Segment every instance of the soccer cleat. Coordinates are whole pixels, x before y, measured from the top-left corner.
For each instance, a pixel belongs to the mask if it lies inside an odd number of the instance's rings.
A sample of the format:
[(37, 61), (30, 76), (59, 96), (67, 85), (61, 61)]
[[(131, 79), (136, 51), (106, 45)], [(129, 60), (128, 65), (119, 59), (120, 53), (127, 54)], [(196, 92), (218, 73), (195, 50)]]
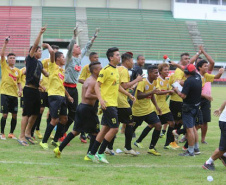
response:
[(156, 156), (160, 156), (162, 155), (158, 152), (157, 152), (155, 148), (151, 149), (150, 150), (149, 148), (148, 153)]
[(53, 146), (58, 147), (60, 146), (60, 142), (56, 142), (53, 140), (52, 139), (51, 143)]
[(87, 143), (87, 140), (82, 138), (80, 138), (81, 142), (83, 143)]
[(108, 148), (106, 148), (105, 153), (111, 155), (115, 155), (115, 151), (113, 149), (111, 150)]
[(142, 144), (143, 143), (134, 142), (134, 145), (138, 147), (139, 148), (144, 148)]
[(191, 152), (187, 151), (183, 153), (178, 154), (180, 155), (178, 156), (189, 156), (194, 157), (195, 156), (194, 153), (189, 153)]
[(124, 153), (126, 154), (130, 154), (134, 156), (137, 156), (139, 154), (137, 152), (132, 149), (130, 150), (126, 150), (128, 149), (124, 148)]
[(203, 163), (205, 164), (201, 167), (204, 169), (214, 171), (215, 169), (215, 167), (213, 163), (211, 164)]
[(177, 145), (176, 142), (172, 142), (171, 141), (170, 146), (175, 149), (179, 148), (181, 147)]
[(40, 146), (45, 150), (48, 150), (49, 149), (48, 144), (49, 143), (44, 143), (40, 142)]
[(91, 159), (86, 155), (84, 158), (85, 161), (91, 161)]
[(205, 141), (201, 141), (202, 144), (209, 144)]
[(100, 162), (108, 164), (109, 163), (106, 158), (105, 154), (97, 154), (96, 157), (97, 155), (98, 159)]
[(87, 155), (87, 157), (91, 160), (96, 163), (99, 163), (98, 158), (94, 155), (93, 155), (89, 152)]
[(186, 136), (184, 136), (180, 139), (182, 140), (179, 140), (179, 143), (183, 143), (187, 141)]
[(177, 134), (177, 130), (173, 130), (172, 133), (174, 136), (174, 140), (178, 145), (178, 141), (179, 135)]
[(225, 167), (226, 167), (226, 157), (223, 156), (219, 158), (222, 162)]
[(63, 142), (64, 138), (65, 139), (67, 135), (65, 132), (64, 134), (61, 138), (60, 137), (58, 141)]
[(36, 130), (35, 133), (37, 135), (38, 139), (42, 139), (43, 137), (41, 133), (40, 134), (40, 130)]
[(6, 140), (5, 134), (1, 134), (0, 137), (0, 139), (5, 140)]
[(183, 146), (182, 149), (183, 151), (187, 151), (187, 148)]
[(196, 155), (200, 155), (201, 153), (199, 149), (198, 147), (198, 149), (194, 149), (194, 154)]
[(17, 139), (15, 135), (13, 133), (9, 133), (8, 136), (8, 138), (15, 139)]
[(175, 151), (175, 148), (173, 148), (169, 145), (167, 146), (162, 147), (165, 149), (174, 149)]
[(61, 150), (60, 152), (59, 147), (56, 147), (53, 151), (55, 154), (56, 159), (57, 158), (61, 158)]
[(161, 133), (159, 137), (160, 138), (165, 138), (166, 137), (165, 134)]

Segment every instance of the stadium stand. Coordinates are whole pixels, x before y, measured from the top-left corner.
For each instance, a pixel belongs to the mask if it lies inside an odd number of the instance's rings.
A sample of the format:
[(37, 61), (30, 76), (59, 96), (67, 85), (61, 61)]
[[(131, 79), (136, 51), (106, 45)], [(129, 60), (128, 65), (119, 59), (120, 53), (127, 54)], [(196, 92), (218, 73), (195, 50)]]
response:
[(0, 15), (0, 23), (1, 27), (0, 38), (4, 38), (8, 36), (12, 37), (11, 38), (11, 42), (10, 40), (7, 50), (7, 52), (13, 52), (18, 56), (26, 56), (27, 53), (30, 45), (30, 41), (31, 23), (31, 15), (32, 7), (18, 7), (10, 6), (12, 7), (6, 6), (2, 6), (0, 9), (1, 14)]
[(55, 40), (61, 41), (71, 39), (73, 32), (73, 28), (75, 27), (76, 23), (76, 19), (75, 8), (67, 7), (62, 8), (60, 7), (43, 7), (42, 12), (42, 22), (43, 26), (47, 25), (49, 27), (48, 28), (44, 35), (44, 40), (47, 41), (57, 41)]

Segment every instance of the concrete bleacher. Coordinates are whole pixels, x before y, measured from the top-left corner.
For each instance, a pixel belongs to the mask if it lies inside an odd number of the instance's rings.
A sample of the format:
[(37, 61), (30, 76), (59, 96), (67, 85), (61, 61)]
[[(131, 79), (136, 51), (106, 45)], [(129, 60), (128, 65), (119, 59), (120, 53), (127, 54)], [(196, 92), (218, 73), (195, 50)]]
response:
[(48, 28), (45, 33), (43, 37), (45, 41), (57, 41), (55, 40), (62, 41), (67, 41), (72, 38), (73, 32), (73, 28), (75, 27), (76, 23), (76, 19), (75, 8), (73, 7), (63, 7), (65, 8), (57, 7), (43, 7), (42, 12), (42, 24), (43, 26), (47, 25)]
[(30, 44), (31, 23), (31, 17), (32, 7), (15, 7), (3, 6), (5, 7), (0, 7), (0, 13), (1, 11), (0, 18), (0, 23), (1, 27), (0, 36), (1, 40), (2, 40), (0, 44), (2, 45), (5, 37), (10, 36), (10, 41), (7, 47), (7, 53), (12, 52), (13, 52), (18, 56), (26, 56), (28, 52)]

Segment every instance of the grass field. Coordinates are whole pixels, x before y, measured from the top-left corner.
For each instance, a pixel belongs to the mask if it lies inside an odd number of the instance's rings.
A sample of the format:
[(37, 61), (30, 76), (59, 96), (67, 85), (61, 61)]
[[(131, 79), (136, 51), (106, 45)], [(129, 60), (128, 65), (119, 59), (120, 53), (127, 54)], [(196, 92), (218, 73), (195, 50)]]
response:
[[(201, 166), (208, 159), (219, 143), (219, 135), (218, 118), (212, 116), (212, 121), (209, 125), (207, 139), (208, 145), (200, 144), (201, 155), (194, 157), (179, 157), (178, 154), (183, 150), (163, 150), (165, 139), (159, 139), (156, 148), (163, 156), (157, 157), (146, 153), (151, 139), (151, 133), (147, 136), (143, 142), (145, 149), (136, 149), (141, 153), (138, 157), (126, 156), (124, 153), (116, 156), (108, 156), (109, 164), (96, 164), (84, 161), (83, 159), (89, 144), (82, 144), (77, 137), (72, 141), (70, 146), (66, 147), (62, 154), (62, 159), (54, 158), (53, 151), (54, 147), (50, 145), (50, 149), (47, 151), (42, 150), (40, 146), (36, 145), (27, 147), (23, 147), (18, 144), (16, 140), (7, 139), (6, 141), (0, 140), (0, 184), (64, 184), (152, 184), (206, 184), (211, 182), (207, 182), (207, 176), (211, 175), (214, 179), (210, 184), (222, 185), (226, 185), (226, 169), (219, 160), (215, 162), (216, 170), (214, 172), (203, 170)], [(212, 111), (220, 106), (225, 99), (226, 87), (213, 87), (212, 90), (214, 100), (212, 103)], [(124, 135), (119, 133), (115, 142), (114, 150), (118, 148), (123, 149), (124, 141)], [(15, 134), (19, 135), (21, 115), (21, 109), (18, 115), (18, 123)], [(41, 126), (42, 133), (44, 133), (46, 125), (46, 116), (44, 116)], [(144, 122), (136, 133), (138, 136), (146, 125)], [(8, 118), (5, 133), (9, 132), (10, 119)]]

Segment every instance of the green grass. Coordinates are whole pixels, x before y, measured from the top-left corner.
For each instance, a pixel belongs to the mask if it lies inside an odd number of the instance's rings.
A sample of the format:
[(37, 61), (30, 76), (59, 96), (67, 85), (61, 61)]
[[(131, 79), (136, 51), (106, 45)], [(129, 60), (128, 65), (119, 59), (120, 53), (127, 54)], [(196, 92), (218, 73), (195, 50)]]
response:
[[(0, 184), (64, 184), (137, 184), (205, 184), (209, 183), (206, 176), (212, 175), (214, 180), (211, 184), (221, 185), (226, 184), (226, 169), (218, 159), (215, 163), (216, 172), (206, 171), (201, 168), (202, 164), (208, 159), (219, 143), (219, 135), (218, 118), (212, 116), (212, 121), (209, 125), (207, 137), (208, 146), (200, 144), (202, 155), (194, 157), (179, 157), (178, 154), (183, 150), (163, 150), (165, 139), (160, 139), (156, 147), (158, 151), (162, 153), (162, 157), (157, 157), (147, 154), (147, 149), (151, 139), (151, 133), (147, 136), (143, 142), (145, 149), (137, 150), (142, 154), (137, 157), (127, 156), (124, 153), (117, 156), (108, 156), (109, 164), (96, 164), (84, 161), (83, 159), (89, 144), (82, 144), (77, 137), (72, 141), (70, 146), (66, 147), (62, 154), (62, 159), (55, 159), (53, 152), (54, 147), (50, 145), (50, 149), (47, 151), (42, 150), (39, 145), (24, 147), (20, 146), (17, 141), (8, 139), (5, 141), (0, 140)], [(212, 91), (214, 99), (212, 103), (212, 110), (219, 107), (225, 98), (226, 89), (223, 87), (213, 87)], [(123, 149), (124, 141), (124, 136), (119, 133), (115, 142), (114, 150), (118, 148)], [(18, 123), (15, 134), (19, 135), (21, 115), (21, 109), (18, 115)], [(46, 114), (45, 112), (41, 125), (41, 131), (44, 132), (46, 125)], [(136, 133), (138, 136), (146, 125), (144, 122)], [(9, 131), (10, 119), (7, 119), (6, 132), (7, 134)]]

